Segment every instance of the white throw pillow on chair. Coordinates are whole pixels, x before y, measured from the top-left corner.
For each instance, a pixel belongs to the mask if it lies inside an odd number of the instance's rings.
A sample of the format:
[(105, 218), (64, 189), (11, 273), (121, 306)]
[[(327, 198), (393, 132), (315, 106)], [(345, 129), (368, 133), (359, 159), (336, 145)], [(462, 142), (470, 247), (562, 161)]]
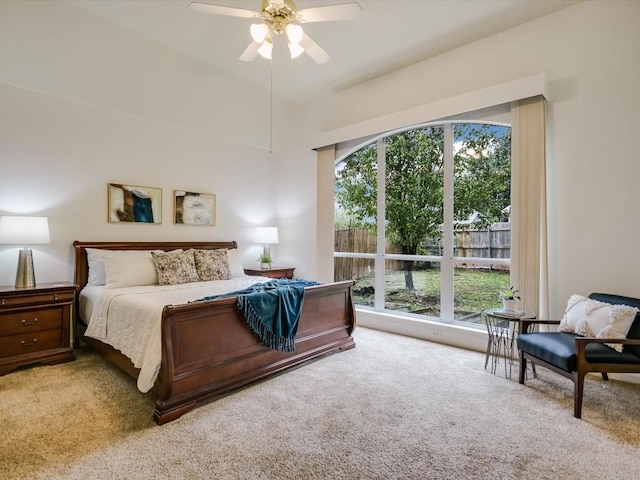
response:
[[(639, 310), (637, 308), (625, 305), (615, 305), (591, 299), (574, 293), (569, 299), (565, 313), (557, 331), (573, 333), (582, 336), (600, 338), (625, 339), (634, 320)], [(622, 344), (606, 344), (618, 352), (622, 352)]]

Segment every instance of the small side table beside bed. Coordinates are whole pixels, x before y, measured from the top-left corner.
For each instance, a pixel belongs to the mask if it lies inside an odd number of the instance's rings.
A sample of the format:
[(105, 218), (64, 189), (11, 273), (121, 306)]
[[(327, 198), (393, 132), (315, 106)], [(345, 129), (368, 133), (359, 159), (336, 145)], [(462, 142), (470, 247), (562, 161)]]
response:
[(28, 289), (0, 286), (0, 376), (9, 373), (19, 367), (36, 363), (55, 364), (74, 360), (75, 356), (71, 344), (71, 322), (76, 286), (66, 282), (44, 283)]

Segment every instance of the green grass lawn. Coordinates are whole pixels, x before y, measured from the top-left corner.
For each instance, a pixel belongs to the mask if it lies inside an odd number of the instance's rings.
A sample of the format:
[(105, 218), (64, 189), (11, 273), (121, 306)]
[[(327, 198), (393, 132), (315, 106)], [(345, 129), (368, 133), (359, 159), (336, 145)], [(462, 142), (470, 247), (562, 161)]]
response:
[[(388, 271), (385, 276), (385, 299), (386, 307), (391, 309), (417, 313), (433, 316), (440, 316), (440, 269), (434, 269), (412, 271), (414, 286), (414, 291), (406, 290), (405, 279), (405, 271)], [(490, 271), (475, 269), (455, 269), (454, 274), (454, 301), (455, 317), (459, 318), (482, 312), (484, 309), (500, 307), (499, 292), (509, 287), (510, 278), (509, 272), (499, 271)], [(366, 277), (357, 280), (353, 291), (355, 304), (373, 306), (374, 302), (374, 277)]]

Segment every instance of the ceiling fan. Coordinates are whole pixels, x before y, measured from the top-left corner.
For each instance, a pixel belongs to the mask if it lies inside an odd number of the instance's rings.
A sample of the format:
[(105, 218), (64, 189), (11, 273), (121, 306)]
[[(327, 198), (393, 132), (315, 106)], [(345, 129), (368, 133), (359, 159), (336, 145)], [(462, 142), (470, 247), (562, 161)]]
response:
[(259, 12), (231, 7), (198, 2), (191, 2), (189, 6), (195, 10), (212, 14), (262, 20), (264, 23), (253, 23), (250, 28), (250, 33), (253, 40), (238, 59), (242, 61), (253, 61), (259, 53), (264, 58), (271, 59), (274, 36), (286, 34), (291, 59), (296, 58), (305, 52), (318, 64), (326, 63), (330, 58), (329, 54), (324, 50), (305, 33), (299, 23), (306, 23), (328, 21), (358, 19), (362, 11), (361, 7), (357, 2), (353, 2), (310, 8), (299, 10), (293, 0), (263, 0)]

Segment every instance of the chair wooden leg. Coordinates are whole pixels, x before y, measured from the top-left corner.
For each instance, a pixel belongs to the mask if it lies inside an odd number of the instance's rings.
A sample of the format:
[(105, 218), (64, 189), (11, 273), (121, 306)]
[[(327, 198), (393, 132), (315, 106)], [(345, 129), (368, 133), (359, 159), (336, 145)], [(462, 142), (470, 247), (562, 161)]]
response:
[(582, 403), (583, 395), (585, 373), (575, 372), (574, 377), (574, 418), (581, 418)]
[(608, 374), (606, 372), (602, 372), (602, 377), (604, 381), (608, 381), (609, 379)]
[(519, 382), (520, 384), (524, 384), (525, 380), (526, 366), (526, 359), (525, 359), (522, 351), (520, 351), (519, 354)]

